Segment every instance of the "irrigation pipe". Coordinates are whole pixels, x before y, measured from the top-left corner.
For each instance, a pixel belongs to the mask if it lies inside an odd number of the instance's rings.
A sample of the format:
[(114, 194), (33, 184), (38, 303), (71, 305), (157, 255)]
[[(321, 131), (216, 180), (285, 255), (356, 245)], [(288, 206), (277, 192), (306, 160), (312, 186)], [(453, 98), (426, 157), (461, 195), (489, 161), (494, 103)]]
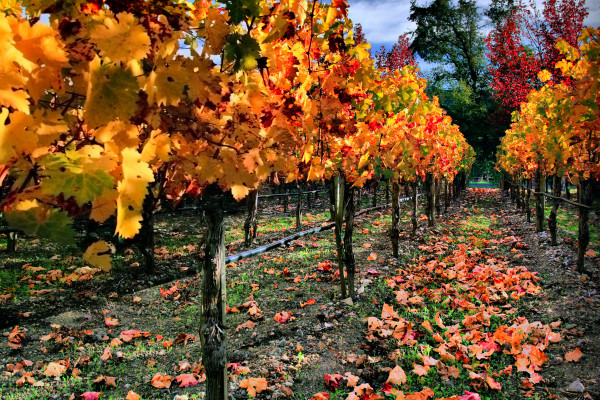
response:
[[(335, 226), (334, 222), (326, 225), (299, 232), (291, 235), (266, 245), (240, 253), (226, 257), (225, 262), (227, 264), (238, 261), (242, 259), (249, 258), (261, 254), (304, 236), (331, 229)], [(389, 207), (390, 203), (386, 204), (361, 210), (355, 214), (356, 217), (365, 213)], [(399, 199), (399, 203), (403, 203), (412, 200), (412, 197)], [(418, 197), (423, 196), (420, 193)]]

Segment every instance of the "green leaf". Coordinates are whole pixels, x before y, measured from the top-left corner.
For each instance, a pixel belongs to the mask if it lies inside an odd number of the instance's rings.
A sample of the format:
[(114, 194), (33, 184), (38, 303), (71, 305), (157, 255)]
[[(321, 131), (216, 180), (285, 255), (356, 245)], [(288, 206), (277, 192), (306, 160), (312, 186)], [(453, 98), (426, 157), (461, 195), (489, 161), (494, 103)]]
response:
[(222, 2), (227, 6), (225, 7), (233, 24), (238, 24), (243, 21), (248, 20), (259, 17), (261, 9), (258, 0), (226, 0)]
[(81, 205), (90, 202), (101, 195), (105, 189), (111, 189), (114, 185), (113, 177), (101, 169), (89, 170), (84, 169), (83, 163), (86, 159), (70, 159), (64, 154), (56, 154), (48, 157), (44, 160), (45, 170), (48, 179), (44, 180), (41, 186), (44, 193), (52, 195), (58, 195), (62, 193), (65, 200), (72, 196), (80, 206)]
[(71, 246), (75, 246), (74, 232), (71, 218), (64, 211), (57, 209), (39, 206), (23, 210), (12, 210), (5, 212), (6, 221), (12, 228), (21, 230), (29, 235), (46, 238), (58, 243)]
[(94, 128), (103, 125), (118, 118), (122, 121), (127, 122), (134, 114), (137, 108), (138, 92), (140, 88), (137, 80), (129, 70), (125, 70), (113, 64), (101, 64), (99, 57), (90, 62), (90, 71), (91, 77), (88, 85), (87, 98), (84, 107), (84, 117), (86, 122), (89, 127)]

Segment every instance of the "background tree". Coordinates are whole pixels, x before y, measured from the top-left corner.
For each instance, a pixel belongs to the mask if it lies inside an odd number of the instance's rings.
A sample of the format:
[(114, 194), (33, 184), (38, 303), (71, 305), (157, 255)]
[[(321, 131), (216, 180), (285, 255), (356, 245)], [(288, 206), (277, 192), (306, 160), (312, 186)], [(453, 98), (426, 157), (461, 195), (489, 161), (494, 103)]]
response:
[(428, 82), (427, 94), (432, 98), (437, 96), (441, 105), (456, 124), (477, 153), (479, 165), (493, 171), (493, 155), (505, 126), (496, 127), (490, 117), (498, 107), (489, 90), (490, 75), (486, 65), (484, 36), (482, 31), (485, 15), (478, 9), (475, 1), (461, 0), (435, 0), (431, 3), (421, 6), (412, 0), (410, 20), (417, 24), (410, 49), (425, 61), (433, 64), (433, 68), (426, 75)]

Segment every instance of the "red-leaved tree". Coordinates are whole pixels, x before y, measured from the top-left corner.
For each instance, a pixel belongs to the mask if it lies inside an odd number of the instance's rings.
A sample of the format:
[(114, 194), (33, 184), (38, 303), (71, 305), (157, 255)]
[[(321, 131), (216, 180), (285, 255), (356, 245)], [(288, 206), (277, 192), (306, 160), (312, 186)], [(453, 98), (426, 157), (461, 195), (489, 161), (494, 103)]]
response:
[(529, 3), (521, 2), (491, 31), (486, 40), (487, 54), (490, 60), (491, 85), (494, 95), (508, 114), (517, 109), (525, 99), (530, 90), (539, 88), (542, 84), (537, 78), (537, 72), (546, 69), (553, 72), (555, 81), (561, 81), (564, 77), (553, 67), (562, 58), (556, 47), (557, 40), (561, 39), (572, 45), (576, 44), (578, 35), (583, 27), (583, 21), (588, 14), (584, 0), (546, 0), (542, 3), (543, 9), (539, 10), (533, 1), (529, 0)]
[(389, 53), (383, 45), (375, 54), (376, 68), (384, 68), (390, 71), (393, 71), (401, 68), (407, 65), (416, 66), (417, 63), (409, 47), (410, 45), (410, 41), (407, 33), (399, 36), (397, 43), (394, 44)]

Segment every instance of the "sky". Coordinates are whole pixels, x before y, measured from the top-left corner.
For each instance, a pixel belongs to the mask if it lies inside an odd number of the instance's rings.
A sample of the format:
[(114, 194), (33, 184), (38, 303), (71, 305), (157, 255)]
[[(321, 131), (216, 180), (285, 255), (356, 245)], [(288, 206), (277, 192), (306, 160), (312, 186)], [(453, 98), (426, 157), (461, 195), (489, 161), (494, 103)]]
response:
[[(397, 40), (398, 36), (411, 31), (415, 29), (415, 24), (409, 21), (408, 17), (410, 13), (410, 0), (346, 0), (350, 3), (349, 14), (354, 23), (360, 23), (368, 41), (372, 44), (372, 50), (377, 51), (382, 45), (389, 49)], [(585, 0), (590, 14), (584, 22), (586, 26), (600, 27), (600, 0)], [(492, 2), (489, 0), (477, 0), (479, 7), (486, 7)], [(423, 5), (431, 2), (432, 0), (425, 1), (421, 0), (417, 3)], [(541, 0), (538, 0), (538, 4), (541, 4)]]

